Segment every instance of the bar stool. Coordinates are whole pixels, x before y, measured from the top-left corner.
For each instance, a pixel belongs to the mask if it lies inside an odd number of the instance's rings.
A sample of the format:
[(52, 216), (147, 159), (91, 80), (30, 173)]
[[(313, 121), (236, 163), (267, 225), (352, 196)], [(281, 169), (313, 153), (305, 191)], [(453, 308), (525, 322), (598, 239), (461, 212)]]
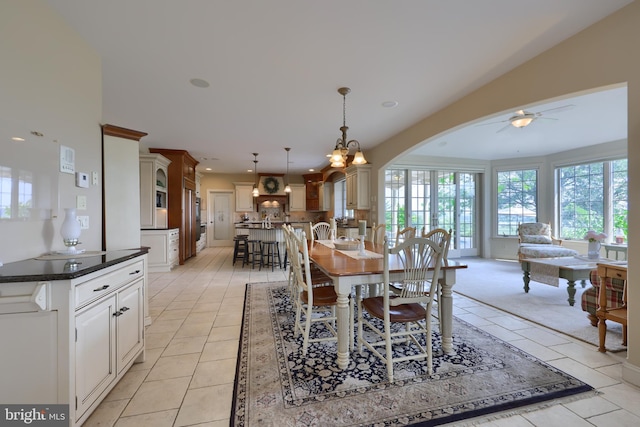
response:
[(256, 239), (249, 239), (247, 240), (249, 251), (249, 255), (251, 259), (251, 264), (253, 270), (257, 262), (260, 271), (263, 264), (262, 240)]
[(249, 263), (248, 254), (249, 256), (248, 249), (248, 243), (247, 245), (248, 235), (238, 235), (234, 237), (234, 248), (233, 261), (232, 265), (235, 265), (236, 260), (242, 259), (242, 267)]
[(263, 249), (263, 265), (267, 267), (271, 266), (273, 272), (274, 270), (275, 263), (276, 261), (275, 257), (277, 254), (277, 264), (280, 269), (282, 265), (280, 253), (279, 246), (277, 241), (262, 241)]

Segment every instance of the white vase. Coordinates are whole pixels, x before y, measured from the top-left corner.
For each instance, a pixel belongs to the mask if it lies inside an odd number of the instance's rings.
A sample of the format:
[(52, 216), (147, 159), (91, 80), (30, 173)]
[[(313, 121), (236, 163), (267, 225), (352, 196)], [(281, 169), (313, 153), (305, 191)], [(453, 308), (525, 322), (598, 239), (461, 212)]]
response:
[(601, 244), (599, 241), (589, 241), (588, 244), (588, 252), (587, 254), (589, 259), (596, 259), (596, 260), (600, 258), (600, 254)]
[(60, 229), (60, 233), (63, 239), (64, 244), (71, 250), (75, 250), (75, 246), (79, 243), (79, 239), (81, 231), (81, 226), (77, 219), (76, 212), (76, 208), (65, 208), (65, 218)]

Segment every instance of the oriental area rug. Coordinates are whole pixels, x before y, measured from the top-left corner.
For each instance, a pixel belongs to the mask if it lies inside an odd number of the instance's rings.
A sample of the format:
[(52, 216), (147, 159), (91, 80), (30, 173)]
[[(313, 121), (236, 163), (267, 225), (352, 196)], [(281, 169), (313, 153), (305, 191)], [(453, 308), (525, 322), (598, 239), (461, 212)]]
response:
[(433, 374), (428, 376), (424, 361), (410, 361), (394, 364), (394, 383), (388, 381), (384, 364), (364, 348), (362, 354), (352, 351), (350, 365), (343, 371), (336, 364), (336, 342), (310, 343), (307, 355), (302, 357), (302, 336), (295, 337), (293, 330), (295, 318), (286, 283), (249, 283), (247, 287), (230, 425), (239, 427), (272, 426), (434, 426), (477, 417), (498, 417), (533, 404), (542, 405), (591, 395), (594, 388), (455, 317), (453, 324), (454, 354), (442, 354), (436, 321), (433, 336)]

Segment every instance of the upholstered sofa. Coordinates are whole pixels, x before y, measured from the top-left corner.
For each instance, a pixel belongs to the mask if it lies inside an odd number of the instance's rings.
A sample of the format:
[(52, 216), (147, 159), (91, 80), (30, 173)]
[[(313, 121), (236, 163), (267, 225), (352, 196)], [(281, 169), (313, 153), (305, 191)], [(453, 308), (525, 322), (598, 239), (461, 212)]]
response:
[[(587, 316), (591, 323), (594, 327), (598, 325), (598, 319), (596, 314), (598, 303), (598, 293), (601, 282), (596, 269), (591, 271), (590, 276), (591, 287), (584, 291), (581, 297), (581, 302), (582, 310), (588, 312)], [(607, 279), (605, 282), (606, 295), (608, 308), (617, 308), (622, 306), (623, 302), (623, 295), (624, 281), (616, 279)]]
[(545, 258), (572, 256), (579, 255), (577, 251), (563, 247), (562, 240), (556, 239), (552, 236), (550, 224), (538, 222), (532, 223), (521, 223), (518, 227), (519, 242), (518, 255), (519, 260), (530, 258)]

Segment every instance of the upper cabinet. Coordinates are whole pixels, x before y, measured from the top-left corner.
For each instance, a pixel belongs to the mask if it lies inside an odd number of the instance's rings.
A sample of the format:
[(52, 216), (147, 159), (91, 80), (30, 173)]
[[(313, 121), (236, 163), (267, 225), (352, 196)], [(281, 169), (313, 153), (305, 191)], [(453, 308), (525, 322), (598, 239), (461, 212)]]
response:
[(319, 199), (320, 211), (332, 211), (333, 191), (333, 182), (323, 182), (318, 186), (319, 192)]
[(140, 227), (143, 229), (166, 229), (168, 225), (167, 209), (168, 205), (168, 167), (171, 161), (160, 154), (140, 154)]
[(371, 206), (370, 199), (370, 189), (371, 167), (370, 165), (363, 165), (355, 166), (351, 165), (346, 170), (347, 209), (369, 210)]
[(307, 211), (306, 202), (306, 191), (305, 184), (290, 184), (291, 190), (292, 190), (289, 196), (289, 212), (302, 211)]
[(236, 201), (235, 212), (252, 212), (255, 210), (253, 205), (254, 203), (254, 198), (252, 194), (253, 187), (253, 183), (234, 183), (235, 187), (235, 195)]
[(320, 204), (320, 190), (319, 188), (322, 184), (322, 173), (315, 173), (313, 174), (307, 174), (303, 175), (305, 183), (305, 189), (306, 193), (305, 197), (306, 201), (306, 210), (311, 211), (317, 211), (322, 210)]

